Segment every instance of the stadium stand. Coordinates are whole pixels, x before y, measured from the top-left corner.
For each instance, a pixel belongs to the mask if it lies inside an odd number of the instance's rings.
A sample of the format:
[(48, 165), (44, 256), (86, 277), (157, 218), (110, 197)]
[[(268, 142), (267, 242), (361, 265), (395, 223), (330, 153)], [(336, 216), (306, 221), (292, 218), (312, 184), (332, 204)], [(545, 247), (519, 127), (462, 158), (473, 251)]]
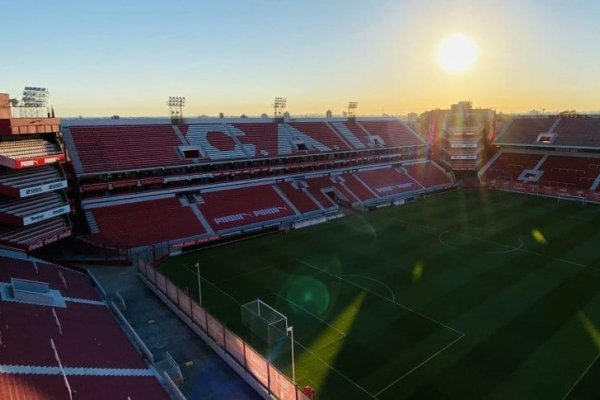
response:
[(355, 175), (376, 194), (381, 197), (390, 196), (416, 190), (421, 189), (421, 186), (408, 176), (394, 168), (386, 167), (388, 168), (375, 169), (358, 172)]
[(508, 152), (502, 152), (486, 172), (486, 179), (500, 179), (517, 180), (524, 170), (533, 170), (543, 157), (543, 154), (532, 154)]
[(31, 251), (71, 235), (69, 216), (71, 209), (66, 196), (67, 182), (61, 163), (65, 163), (65, 156), (59, 140), (60, 120), (53, 117), (27, 118), (13, 118), (8, 95), (0, 93), (0, 109), (2, 113), (0, 119), (0, 245)]
[(39, 193), (45, 189), (66, 188), (66, 181), (61, 175), (60, 171), (56, 168), (52, 166), (44, 166), (34, 169), (8, 170), (0, 175), (0, 193), (12, 197), (28, 197)]
[(550, 133), (553, 126), (557, 123), (557, 119), (545, 116), (546, 117), (525, 117), (513, 119), (509, 125), (498, 136), (495, 143), (512, 144), (535, 144), (538, 137), (541, 133)]
[(540, 180), (541, 183), (575, 187), (575, 188), (588, 190), (594, 182), (600, 173), (600, 158), (571, 157), (551, 155), (547, 157), (538, 169), (543, 171)]
[(438, 165), (430, 161), (426, 162), (417, 163), (402, 165), (408, 175), (414, 179), (424, 187), (424, 188), (431, 189), (452, 184), (452, 180)]
[(556, 146), (572, 146), (579, 147), (600, 148), (600, 117), (590, 118), (582, 116), (571, 118), (561, 118), (554, 131), (557, 135), (552, 144)]
[(404, 124), (397, 120), (385, 120), (383, 121), (359, 121), (358, 124), (360, 125), (372, 135), (380, 137), (383, 141), (383, 144), (388, 147), (411, 146), (419, 146), (425, 144), (422, 140)]
[(307, 213), (321, 210), (321, 208), (306, 192), (303, 188), (296, 184), (297, 187), (295, 187), (293, 182), (286, 182), (284, 183), (280, 183), (277, 185), (285, 195), (294, 205), (301, 213)]
[(351, 150), (351, 147), (332, 129), (330, 125), (325, 122), (290, 122), (289, 125), (314, 139), (334, 151), (347, 150)]
[(344, 174), (342, 177), (344, 180), (345, 185), (348, 191), (352, 192), (360, 201), (365, 202), (373, 199), (378, 197), (373, 191), (357, 178), (355, 174)]
[(88, 279), (83, 273), (26, 257), (21, 254), (4, 252), (0, 259), (0, 329), (2, 340), (0, 348), (0, 399), (26, 399), (30, 400), (80, 398), (91, 399), (122, 398), (165, 399), (169, 397), (156, 378), (156, 372), (148, 366), (116, 322), (108, 306), (100, 297)]
[(169, 197), (164, 199), (152, 200), (94, 208), (90, 210), (92, 213), (98, 228), (99, 232), (89, 238), (102, 243), (130, 247), (137, 247), (206, 233), (205, 229), (190, 206), (184, 207), (179, 199), (175, 197)]
[(232, 228), (237, 228), (264, 223), (272, 224), (277, 220), (296, 215), (278, 192), (270, 185), (260, 185), (202, 193), (203, 203), (198, 205), (200, 210), (215, 231), (222, 231)]
[(244, 134), (238, 137), (239, 141), (243, 144), (247, 154), (252, 158), (257, 158), (276, 157), (274, 156), (289, 154), (285, 152), (280, 152), (279, 143), (280, 145), (279, 136), (278, 124), (273, 122), (269, 122), (265, 123), (242, 123), (233, 124), (233, 126), (243, 132)]
[(77, 153), (82, 165), (83, 173), (103, 172), (136, 169), (143, 169), (173, 165), (186, 164), (190, 162), (181, 158), (177, 152), (176, 147), (182, 144), (179, 138), (171, 125), (124, 125), (122, 126), (71, 126), (69, 130), (74, 141)]

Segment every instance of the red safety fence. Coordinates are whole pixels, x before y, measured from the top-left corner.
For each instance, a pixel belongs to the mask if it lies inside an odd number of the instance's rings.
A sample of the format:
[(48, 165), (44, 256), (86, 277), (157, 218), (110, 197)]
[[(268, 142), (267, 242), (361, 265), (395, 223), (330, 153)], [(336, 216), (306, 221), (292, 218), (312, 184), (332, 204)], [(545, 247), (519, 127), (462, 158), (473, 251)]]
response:
[(271, 395), (282, 400), (313, 400), (315, 395), (308, 395), (300, 388), (295, 385), (292, 380), (272, 365), (261, 355), (242, 339), (228, 329), (219, 321), (198, 304), (184, 291), (180, 289), (157, 270), (149, 263), (140, 258), (137, 261), (139, 272), (157, 289), (165, 295), (184, 314), (241, 367), (248, 373)]

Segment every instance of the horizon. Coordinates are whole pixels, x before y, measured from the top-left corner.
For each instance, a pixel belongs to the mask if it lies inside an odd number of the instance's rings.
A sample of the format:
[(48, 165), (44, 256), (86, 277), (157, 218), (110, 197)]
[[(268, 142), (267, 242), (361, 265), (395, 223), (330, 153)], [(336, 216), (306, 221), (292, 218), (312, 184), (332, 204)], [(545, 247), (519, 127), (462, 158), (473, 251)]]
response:
[[(5, 54), (18, 61), (3, 67), (11, 82), (3, 82), (2, 90), (17, 98), (25, 85), (50, 88), (50, 103), (62, 118), (95, 117), (144, 117), (167, 116), (167, 96), (186, 96), (184, 115), (270, 115), (273, 97), (287, 96), (290, 115), (324, 115), (327, 109), (340, 116), (349, 101), (359, 101), (358, 115), (372, 116), (385, 114), (395, 116), (446, 108), (460, 100), (471, 100), (476, 108), (489, 108), (507, 114), (527, 114), (534, 110), (551, 114), (569, 110), (590, 114), (600, 111), (600, 55), (596, 50), (600, 32), (595, 16), (600, 15), (600, 1), (492, 1), (483, 3), (470, 0), (397, 3), (387, 0), (365, 6), (356, 0), (323, 3), (312, 0), (300, 4), (263, 1), (250, 4), (237, 0), (214, 3), (179, 2), (175, 5), (153, 1), (122, 3), (111, 0), (99, 4), (37, 3), (27, 9), (13, 2), (5, 6), (7, 15), (11, 15), (5, 31), (15, 33), (5, 44)], [(438, 46), (451, 36), (462, 35), (472, 41), (476, 51), (472, 64), (458, 73), (439, 61)]]

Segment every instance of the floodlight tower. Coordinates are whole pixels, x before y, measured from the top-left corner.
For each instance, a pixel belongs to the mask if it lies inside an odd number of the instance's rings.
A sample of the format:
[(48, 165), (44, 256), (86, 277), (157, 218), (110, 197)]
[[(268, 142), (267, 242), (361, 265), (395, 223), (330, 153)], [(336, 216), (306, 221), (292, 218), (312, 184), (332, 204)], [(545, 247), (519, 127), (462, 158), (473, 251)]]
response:
[(273, 102), (274, 112), (274, 121), (277, 122), (283, 122), (283, 114), (286, 107), (287, 101), (288, 100), (284, 97), (275, 97), (274, 104)]
[(49, 92), (47, 88), (35, 87), (28, 87), (30, 86), (24, 88), (19, 107), (21, 117), (26, 118), (33, 118), (40, 117), (47, 105), (49, 96)]
[(354, 121), (356, 118), (356, 111), (358, 107), (358, 102), (354, 101), (350, 101), (348, 105), (348, 120), (350, 121)]
[(185, 105), (186, 98), (179, 96), (170, 96), (168, 102), (169, 109), (170, 113), (171, 121), (173, 125), (183, 123), (183, 115), (182, 110)]

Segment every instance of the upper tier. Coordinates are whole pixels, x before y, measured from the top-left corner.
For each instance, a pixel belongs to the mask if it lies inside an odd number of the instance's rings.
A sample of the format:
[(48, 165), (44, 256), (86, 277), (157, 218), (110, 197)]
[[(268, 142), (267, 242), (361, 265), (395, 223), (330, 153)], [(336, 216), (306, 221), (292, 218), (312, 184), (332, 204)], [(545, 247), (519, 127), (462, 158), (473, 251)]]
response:
[(418, 135), (399, 120), (378, 118), (349, 124), (342, 121), (323, 120), (297, 121), (286, 123), (279, 123), (264, 121), (230, 121), (199, 123), (174, 126), (166, 124), (153, 124), (143, 123), (115, 125), (90, 123), (84, 126), (79, 122), (66, 123), (64, 131), (65, 143), (78, 173), (85, 174), (147, 169), (185, 165), (208, 164), (217, 161), (244, 160), (327, 153), (427, 145)]
[(543, 116), (541, 117), (520, 117), (513, 119), (503, 132), (501, 132), (496, 140), (496, 144), (504, 145), (508, 145), (512, 144), (522, 146), (549, 147), (561, 147), (595, 149), (600, 149), (600, 118), (596, 117), (579, 116), (573, 117)]

